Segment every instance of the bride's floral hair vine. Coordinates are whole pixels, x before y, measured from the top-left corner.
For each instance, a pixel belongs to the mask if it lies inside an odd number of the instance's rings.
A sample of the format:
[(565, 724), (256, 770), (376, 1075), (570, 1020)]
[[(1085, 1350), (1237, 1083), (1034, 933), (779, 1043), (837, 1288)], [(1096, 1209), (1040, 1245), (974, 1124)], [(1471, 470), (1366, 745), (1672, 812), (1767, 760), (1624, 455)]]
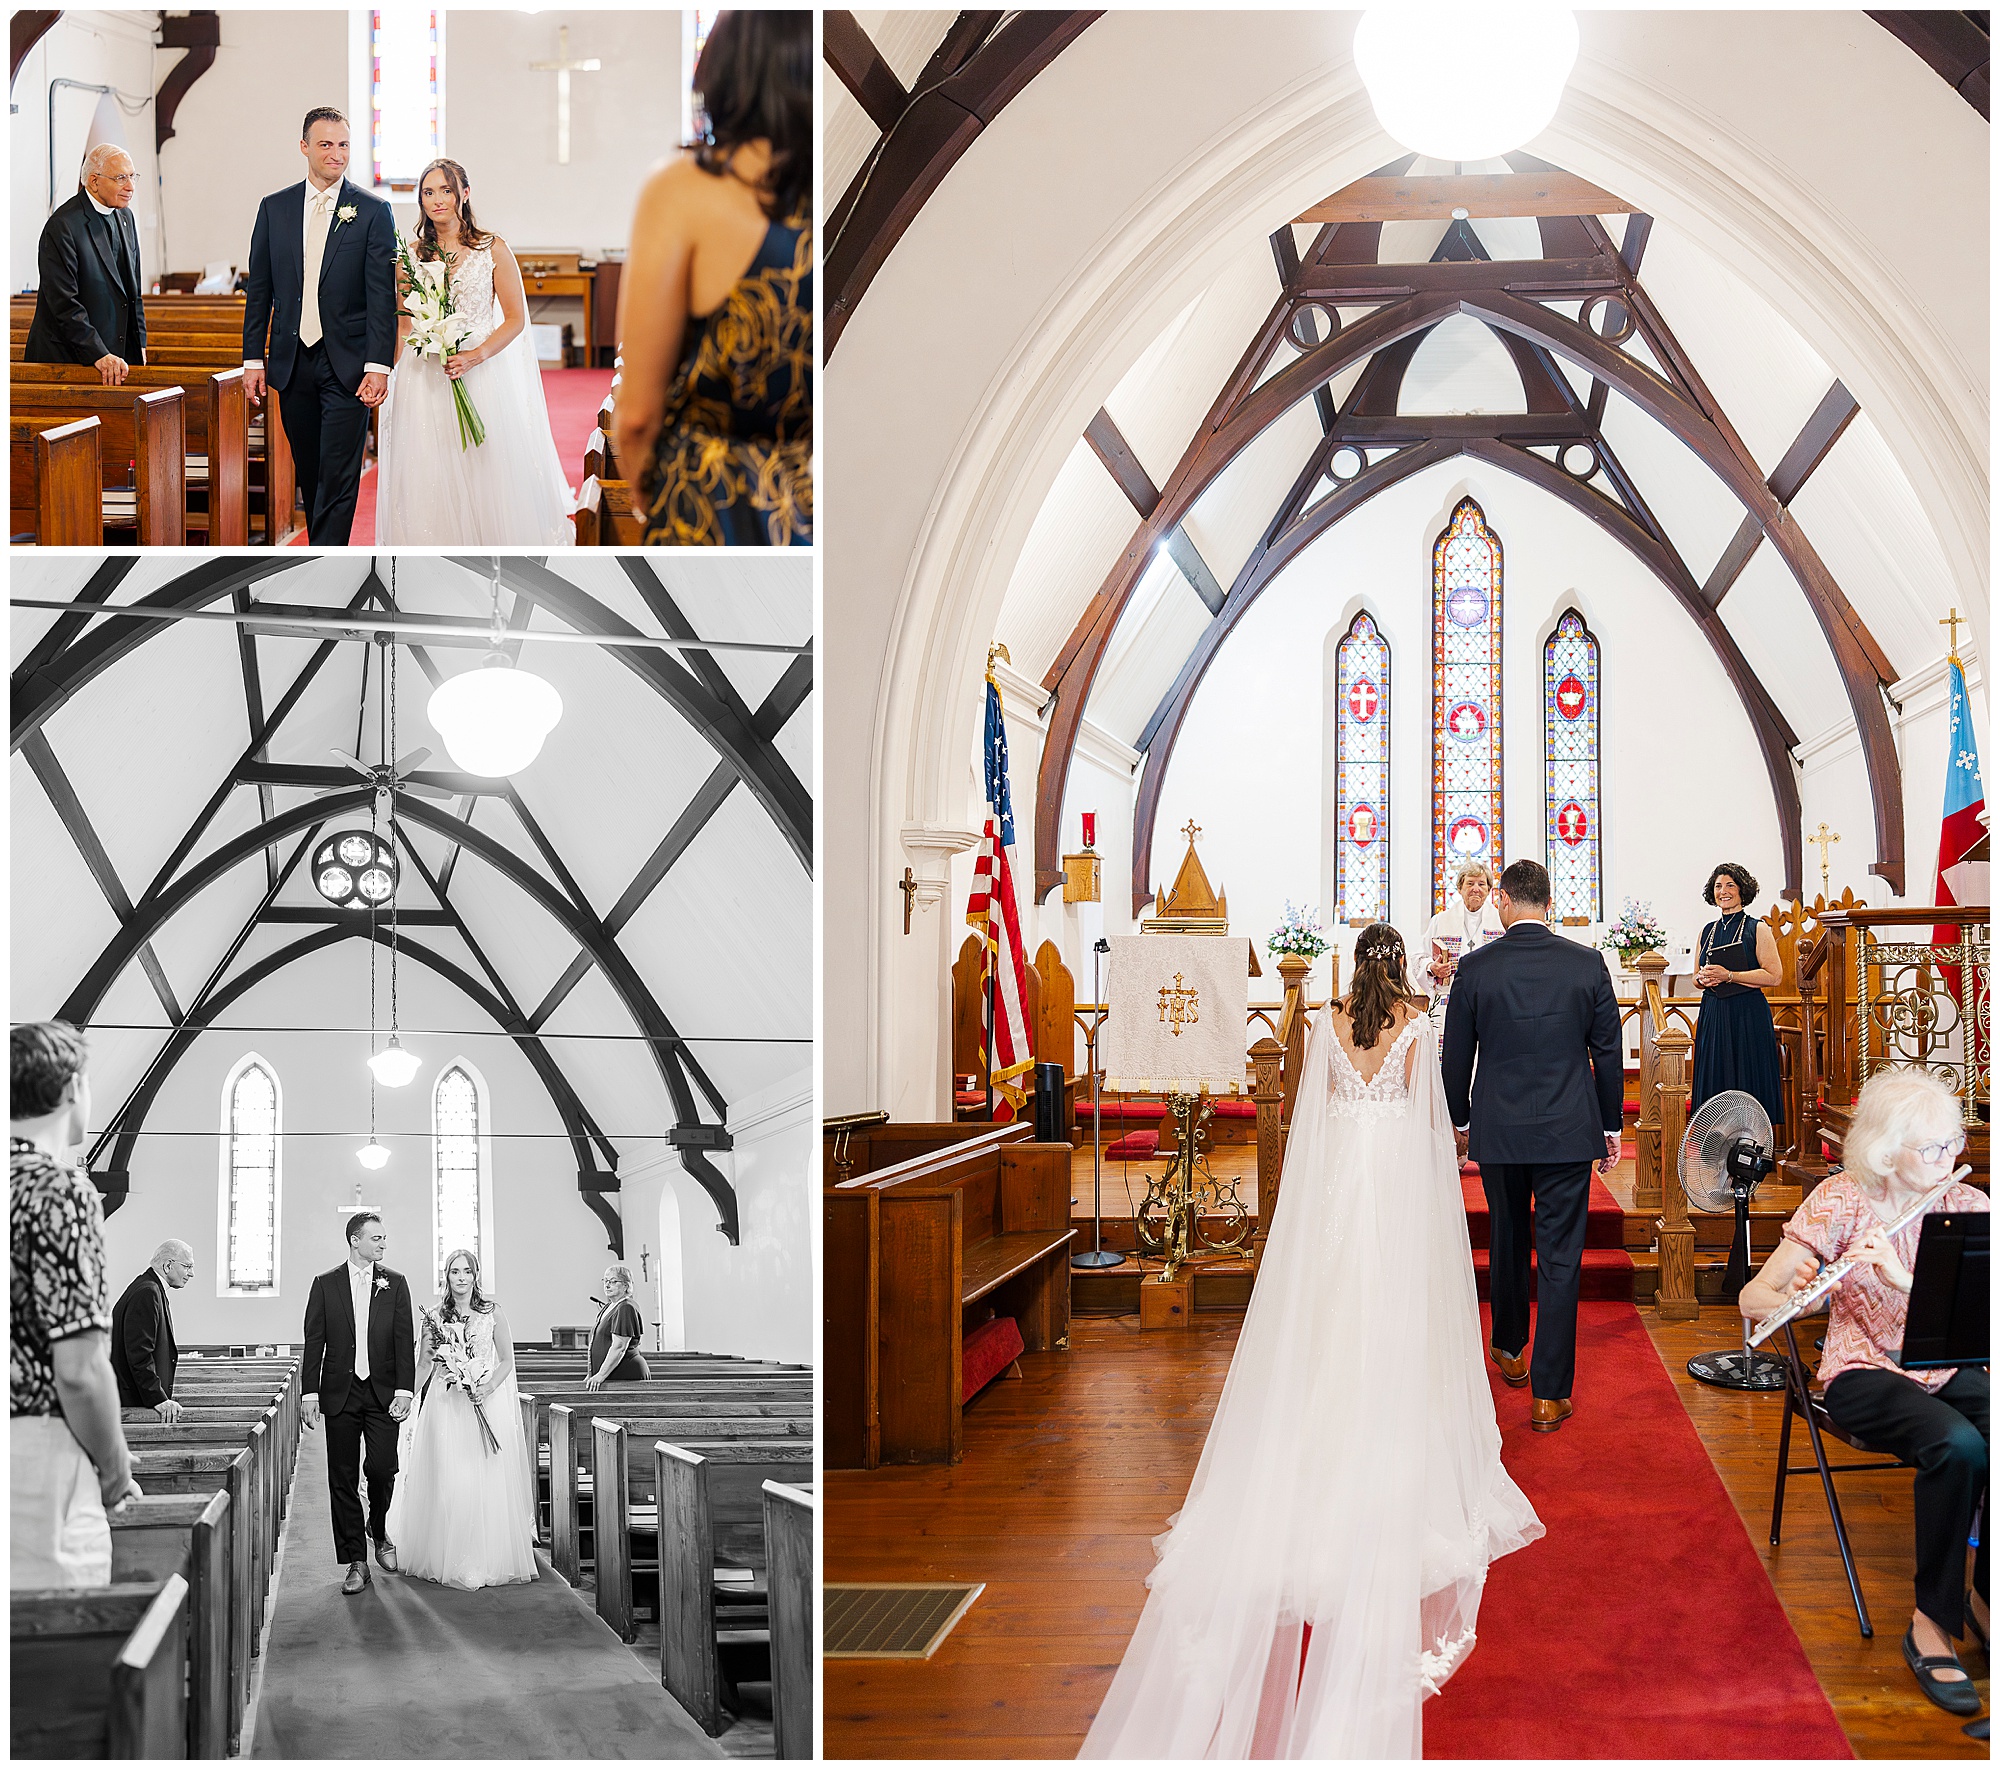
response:
[(1355, 949), (1355, 961), (1357, 965), (1365, 962), (1382, 961), (1399, 968), (1406, 962), (1406, 951), (1401, 937), (1394, 927), (1385, 923), (1375, 923), (1365, 929), (1358, 938)]
[(1351, 1025), (1355, 1048), (1370, 1049), (1395, 1016), (1397, 1003), (1412, 999), (1406, 983), (1406, 949), (1398, 931), (1386, 921), (1370, 924), (1357, 938), (1354, 953), (1354, 979), (1343, 1005)]

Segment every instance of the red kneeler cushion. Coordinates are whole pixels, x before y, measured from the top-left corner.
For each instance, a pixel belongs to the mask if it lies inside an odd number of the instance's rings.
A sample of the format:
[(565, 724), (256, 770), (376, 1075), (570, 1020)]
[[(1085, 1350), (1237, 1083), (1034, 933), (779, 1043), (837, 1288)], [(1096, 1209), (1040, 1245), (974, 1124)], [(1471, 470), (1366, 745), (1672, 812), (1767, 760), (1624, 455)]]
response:
[(1256, 1103), (1252, 1100), (1234, 1097), (1221, 1097), (1212, 1102), (1213, 1117), (1246, 1119), (1255, 1117), (1257, 1110)]
[(995, 1317), (967, 1333), (962, 1345), (962, 1403), (968, 1400), (1013, 1363), (1026, 1349), (1016, 1320), (1010, 1317)]
[(1127, 1134), (1105, 1148), (1103, 1154), (1106, 1159), (1143, 1159), (1157, 1155), (1160, 1140), (1159, 1133), (1154, 1131), (1136, 1131)]
[[(1166, 1108), (1161, 1102), (1142, 1100), (1101, 1101), (1099, 1109), (1102, 1118), (1107, 1121), (1127, 1121), (1145, 1123), (1157, 1122), (1166, 1118)], [(1076, 1103), (1076, 1120), (1080, 1127), (1090, 1124), (1093, 1109), (1087, 1099), (1081, 1097)]]

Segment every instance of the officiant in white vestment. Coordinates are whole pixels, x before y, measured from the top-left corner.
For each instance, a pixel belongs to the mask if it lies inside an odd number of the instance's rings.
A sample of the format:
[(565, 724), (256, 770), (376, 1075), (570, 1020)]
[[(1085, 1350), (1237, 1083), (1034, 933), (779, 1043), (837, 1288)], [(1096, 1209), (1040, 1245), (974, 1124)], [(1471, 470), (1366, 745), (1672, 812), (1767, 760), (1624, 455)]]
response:
[(1457, 963), (1469, 952), (1504, 933), (1492, 895), (1493, 875), (1484, 861), (1467, 860), (1456, 870), (1454, 899), (1432, 918), (1425, 932), (1423, 949), (1412, 968), (1414, 985), (1441, 1006)]

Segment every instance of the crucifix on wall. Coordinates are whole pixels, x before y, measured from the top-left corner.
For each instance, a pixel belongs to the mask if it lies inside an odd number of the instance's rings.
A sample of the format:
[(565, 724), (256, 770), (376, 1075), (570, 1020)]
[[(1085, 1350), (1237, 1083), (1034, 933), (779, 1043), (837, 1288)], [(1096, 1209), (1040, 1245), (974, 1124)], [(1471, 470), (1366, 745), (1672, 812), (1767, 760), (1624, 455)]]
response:
[(566, 165), (570, 160), (571, 76), (574, 72), (601, 71), (601, 61), (595, 57), (572, 60), (569, 53), (567, 25), (559, 28), (559, 46), (557, 60), (529, 63), (532, 71), (553, 71), (557, 77), (557, 162)]

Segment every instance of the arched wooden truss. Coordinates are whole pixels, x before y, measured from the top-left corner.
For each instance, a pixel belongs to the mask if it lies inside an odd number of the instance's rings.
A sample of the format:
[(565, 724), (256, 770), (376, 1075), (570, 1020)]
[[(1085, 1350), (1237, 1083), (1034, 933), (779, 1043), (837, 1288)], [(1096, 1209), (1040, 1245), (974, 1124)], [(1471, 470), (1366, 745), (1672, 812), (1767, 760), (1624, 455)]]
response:
[[(413, 794), (397, 794), (394, 820), (431, 830), (453, 844), (448, 862), (434, 873), (412, 843), (398, 844), (441, 908), (398, 929), (396, 949), (453, 983), (513, 1039), (547, 1089), (573, 1147), (579, 1194), (606, 1225), (612, 1252), (623, 1253), (619, 1217), (603, 1195), (618, 1190), (617, 1152), (592, 1119), (539, 1032), (578, 979), (599, 968), (646, 1041), (674, 1112), (666, 1137), (717, 1208), (719, 1230), (734, 1244), (740, 1235), (736, 1194), (706, 1152), (730, 1148), (726, 1102), (617, 942), (616, 935), (740, 780), (764, 806), (809, 871), (811, 854), (810, 796), (771, 743), (811, 689), (811, 656), (800, 655), (754, 712), (743, 705), (727, 677), (697, 650), (684, 663), (651, 648), (607, 647), (689, 720), (718, 752), (716, 768), (612, 911), (599, 916), (511, 783), (427, 770), (409, 778), (465, 795), (457, 815)], [(18, 666), (11, 682), (13, 747), (25, 750), (121, 923), (62, 1006), (60, 1017), (86, 1023), (119, 975), (135, 960), (146, 966), (174, 1030), (90, 1152), (91, 1173), (114, 1212), (128, 1191), (131, 1154), (159, 1088), (214, 1015), (274, 973), (338, 941), (372, 934), (346, 911), (278, 910), (276, 897), (328, 821), (368, 809), (374, 792), (343, 768), (270, 764), (267, 748), (340, 642), (323, 640), (272, 710), (263, 709), (252, 628), (237, 627), (252, 738), (145, 891), (128, 903), (40, 731), (46, 719), (103, 671), (172, 623), (111, 615), (85, 633), (86, 615), (64, 614)], [(451, 901), (450, 876), (464, 852), (485, 863), (557, 921), (578, 942), (578, 958), (540, 1004), (529, 1010), (516, 1000)], [(267, 889), (194, 1000), (182, 1010), (151, 957), (151, 941), (170, 919), (237, 866), (268, 855)], [(374, 570), (343, 611), (253, 602), (252, 585), (307, 561), (274, 557), (204, 562), (140, 601), (157, 610), (193, 610), (229, 597), (243, 613), (328, 613), (353, 618), (355, 637), (367, 637), (370, 607), (402, 615)], [(613, 637), (639, 636), (602, 605), (534, 561), (467, 559), (456, 563), (485, 577), (495, 569), (517, 596), (516, 627), (533, 603), (579, 631)], [(489, 793), (506, 798), (555, 882), (467, 820), (472, 800)], [(263, 822), (190, 865), (186, 864), (229, 796), (246, 786), (260, 792)], [(228, 969), (257, 926), (303, 920), (327, 924), (227, 979)], [(625, 566), (670, 636), (692, 637), (694, 632), (646, 561)], [(454, 928), (476, 960), (484, 982), (410, 936), (422, 922)], [(107, 561), (74, 600), (105, 603), (131, 567)], [(315, 796), (285, 813), (271, 812), (271, 788), (309, 787)], [(442, 680), (423, 645), (382, 633), (378, 643), (401, 643), (433, 682)], [(295, 836), (301, 840), (281, 864), (274, 851)]]
[[(1593, 216), (1540, 215), (1543, 259), (1491, 262), (1461, 220), (1427, 264), (1378, 264), (1380, 221), (1325, 221), (1303, 261), (1294, 253), (1289, 225), (1272, 237), (1283, 289), (1164, 487), (1152, 488), (1102, 411), (1087, 434), (1139, 511), (1140, 525), (1043, 679), (1051, 695), (1037, 789), (1034, 886), (1038, 900), (1060, 884), (1059, 825), (1069, 768), (1092, 686), (1118, 621), (1158, 544), (1193, 551), (1180, 523), (1210, 484), (1279, 416), (1306, 398), (1317, 404), (1324, 434), (1228, 590), (1208, 580), (1213, 618), (1139, 739), (1146, 758), (1135, 815), (1132, 884), (1135, 913), (1151, 895), (1151, 839), (1158, 794), (1189, 704), (1214, 656), (1249, 606), (1298, 553), (1370, 498), (1420, 470), (1463, 453), (1520, 476), (1578, 510), (1627, 548), (1665, 584), (1714, 649), (1758, 737), (1784, 837), (1785, 891), (1797, 895), (1803, 874), (1799, 803), (1791, 751), (1799, 740), (1744, 659), (1717, 610), (1759, 544), (1775, 547), (1819, 620), (1856, 719), (1872, 791), (1877, 872), (1900, 894), (1904, 876), (1902, 778), (1882, 693), (1896, 673), (1787, 508), (1858, 409), (1837, 381), (1777, 468), (1765, 477), (1641, 285), (1638, 273), (1651, 220), (1633, 214), (1621, 248)], [(1741, 528), (1705, 583), (1697, 581), (1602, 433), (1608, 391), (1620, 392), (1687, 446), (1744, 508)], [(1415, 416), (1396, 413), (1403, 372), (1433, 326), (1463, 313), (1493, 330), (1520, 373), (1528, 410), (1506, 416)], [(1414, 179), (1407, 186), (1454, 186), (1478, 214), (1521, 210), (1478, 207), (1477, 180)], [(1330, 472), (1336, 453), (1350, 444), (1367, 464), (1344, 481)], [(1328, 388), (1348, 368), (1368, 363), (1338, 410)], [(1591, 376), (1590, 395), (1581, 399), (1555, 363), (1558, 356)], [(1288, 337), (1303, 353), (1260, 383), (1258, 377)], [(1516, 170), (1576, 182), (1526, 155), (1513, 155)], [(1621, 345), (1642, 339), (1664, 375)], [(1405, 173), (1407, 160), (1374, 175), (1377, 182)], [(1575, 320), (1550, 304), (1581, 301)], [(1370, 310), (1341, 325), (1338, 308)]]

